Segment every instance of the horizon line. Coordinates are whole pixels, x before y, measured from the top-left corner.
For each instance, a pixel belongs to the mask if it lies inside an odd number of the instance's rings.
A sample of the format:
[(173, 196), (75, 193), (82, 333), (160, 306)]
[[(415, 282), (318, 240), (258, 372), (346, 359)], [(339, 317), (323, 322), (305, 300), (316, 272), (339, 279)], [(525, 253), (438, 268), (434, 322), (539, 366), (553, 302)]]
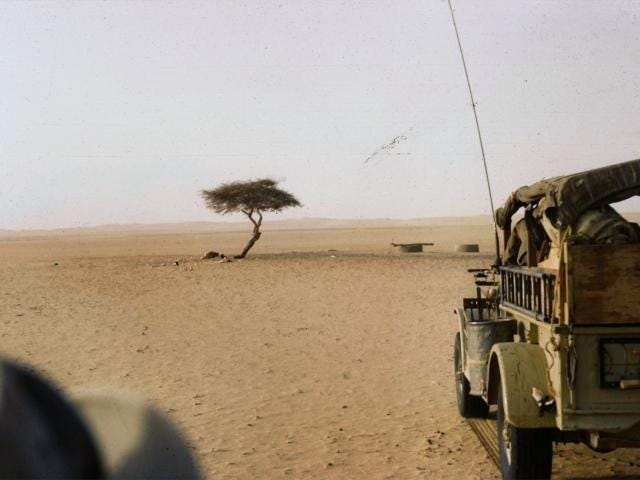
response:
[[(55, 227), (49, 228), (38, 227), (15, 229), (0, 229), (0, 233), (26, 233), (74, 231), (89, 230), (119, 229), (173, 227), (190, 225), (209, 226), (237, 226), (244, 225), (247, 221), (239, 220), (183, 220), (185, 221), (149, 222), (111, 223)], [(491, 220), (491, 214), (472, 214), (470, 215), (430, 216), (420, 217), (405, 217), (401, 218), (391, 217), (303, 217), (284, 219), (275, 219), (265, 223), (262, 227), (273, 225), (300, 222), (335, 222), (339, 223), (360, 222), (411, 222), (444, 220), (483, 219)]]

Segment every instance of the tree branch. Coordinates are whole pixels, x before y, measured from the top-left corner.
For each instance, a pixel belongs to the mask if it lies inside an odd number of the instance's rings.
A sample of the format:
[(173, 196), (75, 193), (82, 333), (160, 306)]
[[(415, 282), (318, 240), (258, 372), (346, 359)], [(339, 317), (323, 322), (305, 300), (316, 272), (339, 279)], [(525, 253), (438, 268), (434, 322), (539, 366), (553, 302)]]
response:
[(245, 210), (247, 209), (242, 209), (241, 212), (245, 214), (250, 220), (253, 224), (255, 228), (259, 228), (260, 225), (253, 217), (254, 210), (253, 209)]

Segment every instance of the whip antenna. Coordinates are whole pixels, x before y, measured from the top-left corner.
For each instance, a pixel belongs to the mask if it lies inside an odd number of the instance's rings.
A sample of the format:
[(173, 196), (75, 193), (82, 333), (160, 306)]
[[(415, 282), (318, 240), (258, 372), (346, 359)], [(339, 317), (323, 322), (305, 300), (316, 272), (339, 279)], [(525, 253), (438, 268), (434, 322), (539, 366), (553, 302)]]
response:
[(451, 17), (457, 40), (468, 89), (471, 101), (482, 158), (487, 186), (488, 190), (492, 216), (493, 221), (496, 249), (496, 262), (498, 266), (500, 263), (500, 248), (499, 243), (498, 230), (494, 205), (488, 170), (483, 142), (479, 123), (475, 100), (473, 95), (472, 88), (466, 63), (460, 37), (455, 19), (454, 12), (452, 5), (451, 0), (448, 1)]

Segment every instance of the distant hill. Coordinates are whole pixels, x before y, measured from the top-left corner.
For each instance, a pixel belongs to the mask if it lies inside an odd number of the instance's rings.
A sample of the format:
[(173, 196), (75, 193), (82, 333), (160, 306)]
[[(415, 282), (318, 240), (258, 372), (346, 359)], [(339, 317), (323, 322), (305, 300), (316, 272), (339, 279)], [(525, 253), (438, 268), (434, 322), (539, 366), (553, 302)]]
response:
[[(81, 234), (155, 233), (187, 233), (226, 232), (250, 230), (251, 226), (248, 221), (226, 222), (200, 222), (163, 223), (155, 224), (115, 224), (70, 228), (19, 230), (0, 230), (0, 237), (15, 236), (25, 236)], [(346, 219), (312, 218), (277, 220), (267, 219), (263, 226), (263, 231), (276, 230), (342, 229), (365, 228), (390, 228), (447, 225), (491, 225), (491, 218), (487, 216), (471, 216), (469, 217), (444, 217), (405, 219)]]

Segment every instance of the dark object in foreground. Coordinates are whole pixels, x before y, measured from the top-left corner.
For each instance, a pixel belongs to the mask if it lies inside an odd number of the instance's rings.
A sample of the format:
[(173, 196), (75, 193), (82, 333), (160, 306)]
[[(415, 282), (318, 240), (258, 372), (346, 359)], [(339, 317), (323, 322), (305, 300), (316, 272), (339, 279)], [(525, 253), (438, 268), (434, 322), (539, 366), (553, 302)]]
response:
[(24, 479), (29, 478), (119, 479), (200, 478), (197, 466), (183, 438), (172, 424), (161, 414), (138, 399), (110, 394), (85, 394), (71, 401), (61, 392), (30, 369), (6, 360), (0, 360), (0, 478)]
[(96, 443), (77, 410), (58, 392), (36, 374), (19, 365), (3, 361), (0, 365), (0, 478), (104, 478), (102, 464)]
[(265, 178), (263, 179), (225, 183), (211, 190), (203, 190), (201, 194), (209, 208), (220, 214), (239, 212), (245, 214), (254, 225), (252, 237), (242, 251), (242, 252), (234, 257), (240, 259), (245, 258), (249, 251), (261, 236), (261, 228), (264, 212), (279, 212), (286, 208), (302, 206), (297, 198), (289, 192), (279, 188), (276, 180)]

